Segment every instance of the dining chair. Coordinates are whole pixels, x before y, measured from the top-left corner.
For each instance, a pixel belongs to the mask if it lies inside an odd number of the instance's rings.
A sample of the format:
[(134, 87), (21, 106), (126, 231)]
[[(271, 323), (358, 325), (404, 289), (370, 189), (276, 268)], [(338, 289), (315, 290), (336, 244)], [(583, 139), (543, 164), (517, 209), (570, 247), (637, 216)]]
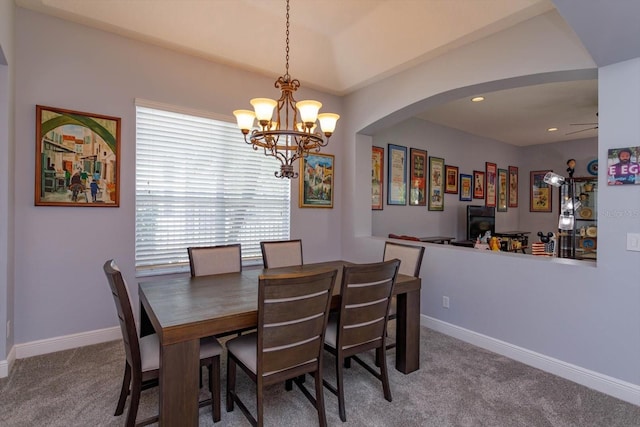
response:
[[(287, 391), (292, 379), (317, 410), (320, 426), (327, 426), (322, 381), (322, 361), (324, 337), (333, 290), (337, 274), (337, 269), (325, 270), (291, 274), (261, 275), (259, 279), (258, 302), (258, 327), (257, 332), (231, 339), (227, 343), (227, 411), (233, 411), (235, 402), (253, 426), (263, 426), (264, 394), (266, 386), (287, 381)], [(236, 365), (241, 367), (256, 385), (256, 408), (257, 414), (255, 418), (241, 400), (236, 391)], [(313, 374), (315, 381), (315, 397), (308, 391), (303, 382), (304, 375), (308, 373)]]
[(260, 243), (261, 247), (264, 268), (273, 268), (303, 265), (302, 244), (300, 239), (293, 239), (295, 240), (272, 241), (264, 241)]
[[(329, 318), (325, 335), (325, 349), (335, 356), (336, 375), (337, 383), (335, 387), (324, 379), (324, 386), (338, 397), (340, 419), (346, 422), (345, 396), (343, 374), (343, 366), (348, 360), (353, 359), (382, 382), (384, 396), (387, 401), (392, 401), (387, 370), (385, 350), (387, 318), (391, 296), (394, 288), (400, 261), (396, 259), (377, 263), (345, 266), (342, 273), (340, 310), (338, 316)], [(358, 354), (373, 349), (376, 353), (376, 357), (379, 361), (379, 372), (360, 358)]]
[[(395, 259), (399, 259), (401, 262), (398, 273), (414, 277), (419, 277), (425, 248), (423, 246), (419, 246), (389, 242), (385, 242), (383, 257), (383, 261)], [(388, 319), (392, 320), (397, 318), (397, 299), (394, 295), (391, 300)], [(387, 349), (396, 347), (396, 342), (387, 343)]]
[[(127, 396), (131, 396), (126, 422), (126, 427), (142, 426), (159, 421), (157, 416), (150, 417), (136, 423), (137, 414), (141, 391), (158, 385), (160, 368), (160, 345), (157, 333), (138, 338), (138, 332), (126, 283), (114, 260), (107, 260), (103, 268), (112, 292), (116, 307), (124, 343), (126, 360), (123, 381), (114, 417), (123, 414)], [(198, 403), (201, 408), (211, 403), (213, 422), (220, 421), (220, 356), (222, 352), (222, 347), (214, 337), (200, 342), (200, 365), (209, 368), (209, 388), (212, 398)]]
[(187, 248), (189, 257), (190, 271), (192, 277), (207, 275), (230, 273), (242, 271), (241, 249), (241, 244), (224, 245), (201, 247), (191, 247)]

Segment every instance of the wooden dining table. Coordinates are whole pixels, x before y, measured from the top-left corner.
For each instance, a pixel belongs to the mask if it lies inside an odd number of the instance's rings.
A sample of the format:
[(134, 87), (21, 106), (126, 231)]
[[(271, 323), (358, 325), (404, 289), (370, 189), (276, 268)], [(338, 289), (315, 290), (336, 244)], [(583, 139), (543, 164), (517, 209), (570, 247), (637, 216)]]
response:
[[(331, 261), (300, 266), (268, 269), (246, 269), (241, 272), (197, 277), (181, 277), (141, 282), (138, 287), (141, 306), (141, 335), (157, 332), (161, 346), (160, 375), (159, 424), (163, 426), (198, 426), (198, 399), (199, 342), (200, 338), (257, 326), (258, 280), (260, 275), (309, 272), (321, 269), (338, 269), (331, 305), (336, 310), (340, 303), (340, 286), (342, 267), (351, 263), (344, 261)], [(406, 374), (419, 369), (420, 310), (420, 296), (421, 282), (419, 278), (398, 274), (394, 293), (397, 297), (396, 346), (396, 369)]]

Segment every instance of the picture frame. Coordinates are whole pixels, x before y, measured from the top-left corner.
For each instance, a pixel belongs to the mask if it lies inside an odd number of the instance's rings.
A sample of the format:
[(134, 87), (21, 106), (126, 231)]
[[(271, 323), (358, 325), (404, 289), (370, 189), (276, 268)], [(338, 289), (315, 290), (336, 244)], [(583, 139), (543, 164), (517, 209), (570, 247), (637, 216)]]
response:
[(490, 162), (485, 162), (485, 192), (486, 198), (485, 205), (488, 207), (496, 207), (497, 193), (497, 164)]
[(407, 163), (406, 159), (407, 155), (407, 147), (392, 144), (388, 144), (388, 152), (387, 161), (388, 165), (387, 182), (387, 205), (407, 205)]
[(97, 114), (44, 106), (36, 105), (36, 130), (35, 193), (34, 202), (36, 206), (95, 207), (119, 207), (120, 199), (120, 164), (121, 118)]
[(431, 211), (444, 211), (444, 173), (445, 166), (443, 158), (429, 156), (429, 187), (428, 210)]
[(459, 201), (472, 201), (473, 195), (473, 176), (466, 174), (459, 174)]
[(459, 189), (458, 186), (458, 180), (459, 168), (455, 166), (449, 165), (445, 165), (445, 193), (452, 194), (458, 194)]
[(372, 146), (372, 201), (371, 210), (383, 210), (384, 192), (384, 148), (380, 147)]
[(530, 171), (530, 212), (552, 212), (552, 187), (548, 184), (544, 182), (544, 175), (552, 170), (542, 170), (540, 171)]
[(608, 149), (607, 166), (607, 186), (632, 185), (636, 185), (640, 184), (640, 146), (634, 147), (627, 147)]
[(499, 212), (506, 212), (508, 205), (508, 170), (504, 169), (498, 169), (497, 180), (497, 205), (496, 210)]
[(518, 207), (518, 186), (519, 184), (518, 167), (513, 166), (509, 166), (508, 169), (509, 180), (508, 199), (508, 207)]
[(473, 173), (473, 199), (485, 199), (485, 194), (484, 190), (485, 186), (485, 175), (484, 171), (480, 171), (474, 170)]
[(427, 184), (426, 180), (427, 174), (427, 151), (418, 149), (410, 148), (410, 176), (409, 185), (410, 189), (409, 194), (409, 205), (414, 206), (426, 206), (426, 202)]
[(335, 159), (334, 155), (328, 154), (312, 153), (300, 159), (299, 186), (299, 208), (333, 208), (334, 184)]

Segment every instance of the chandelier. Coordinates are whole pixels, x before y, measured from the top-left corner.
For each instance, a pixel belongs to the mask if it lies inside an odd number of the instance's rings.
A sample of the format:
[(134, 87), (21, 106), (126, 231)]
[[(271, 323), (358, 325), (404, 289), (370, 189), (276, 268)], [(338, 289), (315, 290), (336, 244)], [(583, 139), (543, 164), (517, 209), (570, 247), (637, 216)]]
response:
[[(278, 100), (266, 98), (256, 98), (249, 100), (255, 111), (237, 110), (233, 111), (246, 143), (252, 145), (255, 151), (263, 147), (265, 155), (275, 157), (281, 162), (280, 171), (275, 171), (275, 176), (281, 178), (298, 178), (298, 173), (294, 171), (293, 163), (298, 159), (306, 156), (312, 151), (319, 152), (321, 148), (326, 146), (330, 137), (334, 132), (339, 115), (332, 113), (326, 113), (318, 114), (322, 104), (314, 100), (306, 100), (296, 101), (292, 95), (300, 86), (299, 80), (290, 78), (289, 70), (289, 0), (286, 0), (286, 73), (275, 81), (275, 87), (280, 89), (281, 95)], [(316, 131), (316, 121), (320, 123), (321, 133)], [(258, 126), (254, 128), (254, 123), (257, 119)], [(274, 119), (274, 110), (277, 107)]]

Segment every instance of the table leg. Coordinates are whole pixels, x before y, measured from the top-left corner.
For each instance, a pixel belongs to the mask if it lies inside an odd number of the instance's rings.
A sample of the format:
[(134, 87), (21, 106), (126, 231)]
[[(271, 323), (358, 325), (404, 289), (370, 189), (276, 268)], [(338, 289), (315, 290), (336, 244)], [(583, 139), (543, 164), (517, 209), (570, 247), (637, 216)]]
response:
[(417, 290), (397, 295), (396, 343), (396, 369), (406, 374), (410, 373), (419, 369), (420, 333), (420, 290)]
[(200, 344), (198, 339), (167, 345), (162, 345), (161, 349), (160, 386), (159, 412), (160, 416), (159, 426), (198, 426), (199, 421), (198, 390), (199, 349)]

